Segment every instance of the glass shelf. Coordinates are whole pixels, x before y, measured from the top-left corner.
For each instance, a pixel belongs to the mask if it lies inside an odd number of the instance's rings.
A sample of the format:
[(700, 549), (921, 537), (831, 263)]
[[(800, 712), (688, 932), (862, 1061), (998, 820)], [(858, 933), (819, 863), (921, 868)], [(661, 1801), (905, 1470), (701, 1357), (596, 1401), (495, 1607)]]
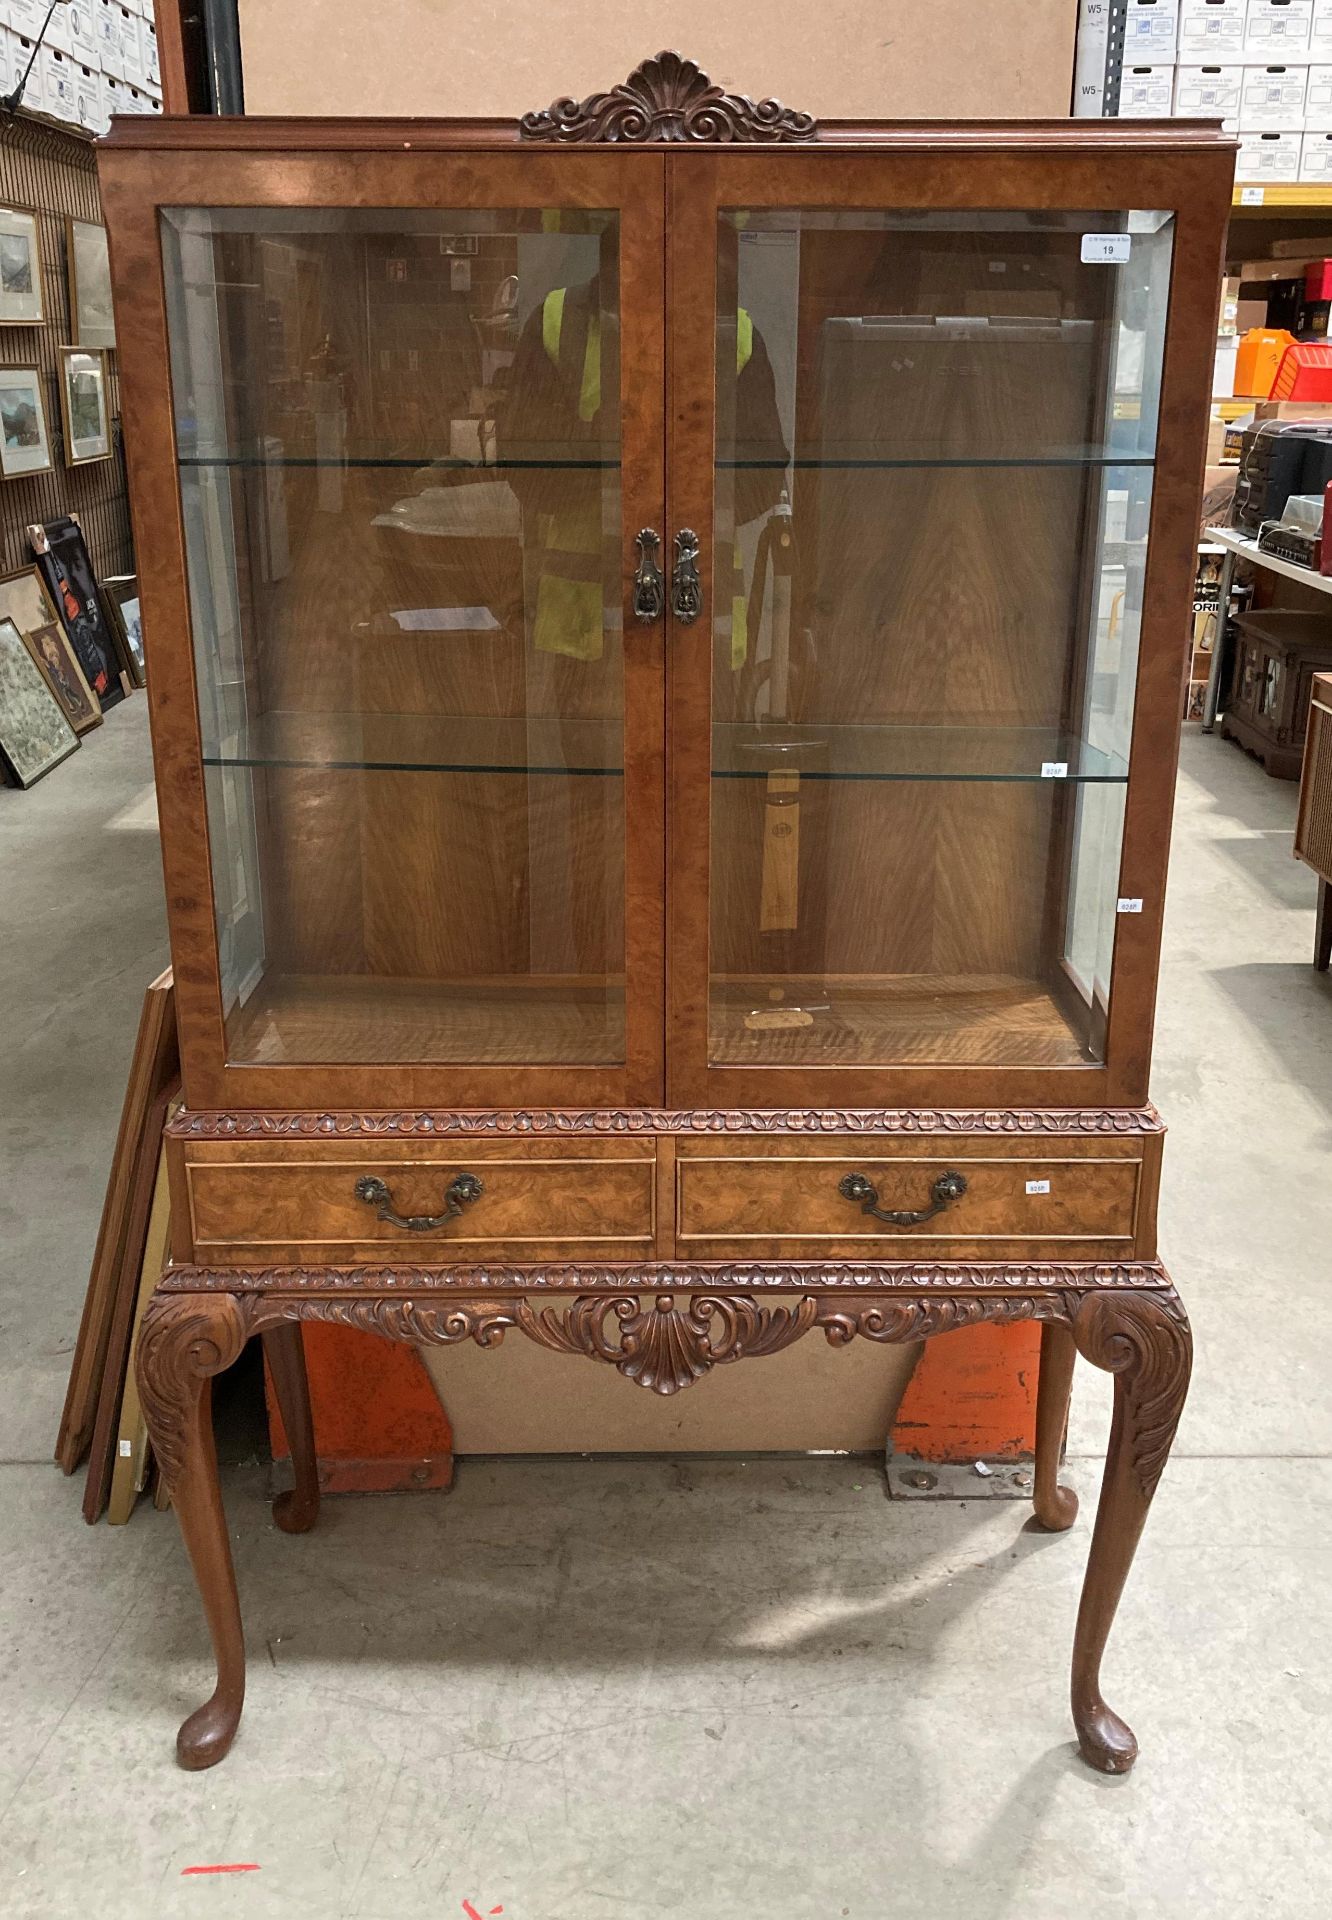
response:
[(502, 458), (485, 462), (427, 455), (407, 456), (340, 457), (240, 455), (178, 455), (179, 468), (223, 469), (227, 468), (343, 470), (377, 470), (444, 471), (477, 475), (510, 470), (619, 471), (621, 461), (617, 459), (561, 458), (527, 459)]
[(715, 466), (721, 471), (886, 471), (902, 469), (1099, 469), (1153, 469), (1154, 457), (1084, 449), (1041, 455), (1023, 456), (947, 455), (941, 454), (852, 456), (826, 452), (817, 456), (797, 455), (791, 458), (718, 459)]
[[(320, 770), (491, 773), (622, 778), (622, 737), (619, 723), (540, 717), (447, 716), (269, 711), (204, 750), (207, 766), (264, 767)], [(1054, 729), (858, 725), (764, 726), (720, 723), (713, 726), (713, 778), (759, 781), (780, 770), (814, 781), (1067, 781), (1075, 783), (1125, 784), (1126, 760)]]
[(753, 724), (715, 723), (713, 729), (713, 778), (761, 780), (778, 771), (817, 781), (1065, 781), (1077, 783), (1125, 784), (1128, 770), (1125, 758), (1096, 748), (1080, 737), (1049, 728), (816, 724), (765, 727)]
[(263, 767), (319, 770), (492, 773), (622, 778), (622, 730), (619, 723), (531, 716), (508, 718), (471, 715), (450, 716), (292, 711), (273, 710), (257, 716), (239, 730), (204, 748), (204, 765), (219, 767)]

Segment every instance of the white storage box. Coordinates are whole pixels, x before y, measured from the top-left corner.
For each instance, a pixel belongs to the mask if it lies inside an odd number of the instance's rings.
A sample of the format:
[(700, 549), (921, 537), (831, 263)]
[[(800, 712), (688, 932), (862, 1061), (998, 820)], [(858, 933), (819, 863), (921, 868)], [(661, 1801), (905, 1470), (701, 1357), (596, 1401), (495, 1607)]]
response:
[(107, 118), (117, 115), (123, 115), (131, 111), (128, 101), (131, 90), (124, 81), (104, 71), (101, 76), (102, 83), (104, 108)]
[(38, 62), (42, 72), (42, 88), (45, 112), (55, 117), (78, 124), (78, 106), (77, 83), (81, 68), (71, 57), (58, 49), (42, 44)]
[(1325, 61), (1332, 62), (1332, 0), (1314, 0), (1310, 45), (1310, 57), (1313, 62)]
[(96, 36), (93, 0), (62, 0), (62, 4), (56, 6), (46, 33), (44, 44), (71, 56), (83, 66), (92, 65), (96, 59)]
[[(39, 52), (28, 76), (21, 105), (34, 110), (45, 110), (45, 102), (43, 82), (43, 61)], [(35, 42), (21, 33), (11, 34), (15, 86), (22, 78), (34, 51)]]
[(1281, 61), (1307, 55), (1311, 39), (1313, 0), (1249, 0), (1246, 16), (1245, 39), (1245, 57)]
[(1311, 65), (1308, 70), (1306, 94), (1305, 123), (1306, 128), (1332, 128), (1332, 64)]
[(102, 72), (118, 79), (123, 77), (123, 61), (121, 27), (122, 9), (118, 0), (96, 0), (95, 24), (98, 56)]
[(140, 38), (140, 18), (136, 15), (131, 15), (122, 4), (120, 10), (121, 75), (135, 87), (140, 87), (146, 78), (141, 61)]
[(1303, 135), (1299, 178), (1301, 182), (1325, 184), (1332, 180), (1332, 128), (1325, 130), (1308, 129)]
[(1214, 363), (1212, 393), (1214, 398), (1228, 398), (1233, 397), (1238, 344), (1236, 336), (1220, 336), (1218, 340)]
[(3, 11), (13, 32), (35, 42), (47, 13), (48, 0), (3, 0)]
[(1174, 64), (1131, 65), (1125, 63), (1121, 78), (1118, 115), (1122, 118), (1145, 118), (1170, 117), (1174, 86)]
[(1242, 80), (1247, 69), (1238, 65), (1191, 65), (1179, 65), (1176, 70), (1173, 112), (1178, 117), (1220, 117), (1232, 132), (1238, 125)]
[(1256, 183), (1293, 182), (1299, 178), (1302, 135), (1297, 131), (1241, 133), (1235, 173), (1235, 181)]
[(95, 70), (80, 65), (78, 76), (78, 110), (79, 124), (96, 134), (105, 131), (106, 123), (101, 74)]
[(1179, 63), (1239, 62), (1243, 60), (1247, 0), (1182, 0), (1177, 41)]
[(156, 28), (152, 21), (140, 18), (139, 26), (140, 64), (145, 84), (150, 90), (160, 93), (161, 81), (158, 42)]
[(1246, 132), (1273, 129), (1302, 130), (1305, 123), (1305, 109), (1308, 68), (1303, 65), (1272, 64), (1247, 66), (1238, 70), (1242, 77), (1239, 116), (1240, 130)]
[(1178, 0), (1128, 0), (1125, 28), (1124, 64), (1155, 63), (1174, 61), (1179, 21)]

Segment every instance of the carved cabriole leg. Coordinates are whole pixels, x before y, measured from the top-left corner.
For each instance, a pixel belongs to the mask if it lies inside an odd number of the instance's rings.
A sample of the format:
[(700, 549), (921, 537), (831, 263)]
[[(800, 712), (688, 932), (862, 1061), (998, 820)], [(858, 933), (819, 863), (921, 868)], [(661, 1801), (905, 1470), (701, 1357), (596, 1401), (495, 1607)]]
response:
[(293, 1534), (308, 1531), (318, 1518), (320, 1495), (308, 1380), (300, 1323), (296, 1319), (266, 1329), (262, 1335), (265, 1357), (271, 1374), (291, 1454), (295, 1485), (277, 1496), (272, 1507), (274, 1521), (280, 1529)]
[(138, 1342), (136, 1367), (143, 1411), (151, 1443), (172, 1500), (203, 1601), (217, 1664), (217, 1682), (211, 1698), (182, 1723), (176, 1744), (180, 1766), (196, 1771), (218, 1763), (229, 1750), (237, 1729), (244, 1699), (245, 1659), (237, 1592), (219, 1486), (211, 1413), (211, 1377), (235, 1361), (246, 1341), (247, 1306), (233, 1294), (157, 1294), (148, 1307)]
[(1059, 1485), (1058, 1476), (1066, 1428), (1076, 1350), (1073, 1334), (1066, 1324), (1048, 1320), (1042, 1325), (1036, 1423), (1036, 1444), (1034, 1500), (1035, 1517), (1041, 1526), (1052, 1531), (1062, 1531), (1072, 1526), (1078, 1511), (1078, 1498), (1071, 1488)]
[(1100, 1691), (1100, 1662), (1153, 1494), (1171, 1447), (1188, 1388), (1192, 1346), (1187, 1317), (1174, 1290), (1157, 1293), (1108, 1292), (1084, 1296), (1072, 1325), (1078, 1350), (1094, 1364), (1115, 1374), (1114, 1408), (1108, 1455), (1076, 1628), (1072, 1672), (1072, 1708), (1082, 1755), (1096, 1769), (1110, 1773), (1127, 1773), (1137, 1756), (1137, 1742), (1129, 1727), (1105, 1704)]

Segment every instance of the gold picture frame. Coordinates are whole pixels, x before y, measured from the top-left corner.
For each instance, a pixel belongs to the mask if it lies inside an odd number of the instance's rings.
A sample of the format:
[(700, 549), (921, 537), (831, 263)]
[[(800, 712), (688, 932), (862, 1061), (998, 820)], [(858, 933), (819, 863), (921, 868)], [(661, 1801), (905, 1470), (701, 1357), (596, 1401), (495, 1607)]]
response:
[(72, 468), (112, 458), (113, 451), (109, 391), (109, 373), (106, 349), (63, 345), (58, 349), (60, 402), (65, 465)]
[(0, 619), (0, 760), (13, 784), (25, 790), (44, 777), (79, 747), (79, 738), (26, 646), (22, 634), (12, 620)]
[(35, 365), (0, 366), (0, 476), (7, 480), (27, 477), (50, 471), (53, 465), (45, 407), (42, 393), (43, 373)]
[(99, 223), (79, 220), (67, 215), (65, 224), (67, 272), (71, 326), (75, 342), (81, 347), (91, 349), (113, 349), (116, 343), (106, 228)]
[(17, 205), (0, 205), (0, 326), (33, 326), (46, 324), (44, 301), (40, 237), (35, 210)]

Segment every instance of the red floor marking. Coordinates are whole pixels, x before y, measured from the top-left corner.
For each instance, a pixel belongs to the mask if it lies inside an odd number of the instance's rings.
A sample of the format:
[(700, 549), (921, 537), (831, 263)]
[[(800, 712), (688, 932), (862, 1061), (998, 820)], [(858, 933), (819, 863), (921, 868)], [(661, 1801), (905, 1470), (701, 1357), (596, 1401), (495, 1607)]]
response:
[(231, 1864), (201, 1865), (188, 1867), (182, 1870), (182, 1877), (194, 1875), (202, 1875), (224, 1873), (241, 1873), (260, 1870), (258, 1863), (235, 1863)]
[[(481, 1920), (481, 1916), (468, 1900), (464, 1898), (462, 1905), (465, 1913), (469, 1916), (469, 1920)], [(490, 1915), (501, 1915), (504, 1910), (501, 1904), (489, 1910)]]

